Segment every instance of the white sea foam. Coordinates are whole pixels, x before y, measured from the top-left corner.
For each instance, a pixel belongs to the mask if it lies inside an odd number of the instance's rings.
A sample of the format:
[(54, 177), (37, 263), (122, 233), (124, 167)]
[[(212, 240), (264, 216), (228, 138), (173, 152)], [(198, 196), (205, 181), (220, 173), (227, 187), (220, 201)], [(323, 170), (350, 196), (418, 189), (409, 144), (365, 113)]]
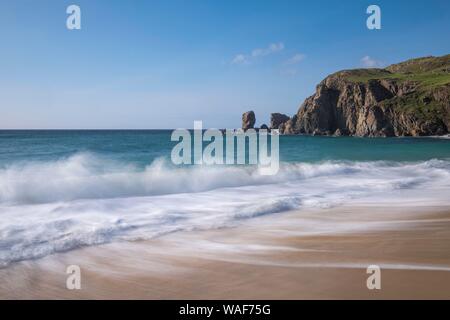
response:
[(259, 176), (257, 168), (237, 166), (174, 168), (161, 161), (156, 161), (142, 170), (134, 166), (105, 160), (89, 154), (79, 154), (67, 159), (44, 163), (29, 163), (0, 169), (0, 265), (7, 265), (14, 261), (40, 257), (56, 252), (65, 251), (84, 246), (124, 240), (147, 239), (175, 231), (217, 228), (234, 225), (245, 219), (306, 207), (326, 207), (365, 199), (389, 201), (395, 202), (409, 195), (436, 204), (449, 204), (448, 195), (450, 188), (450, 162), (439, 160), (416, 163), (360, 162), (328, 162), (312, 164), (298, 163), (283, 164), (276, 176)]
[(450, 134), (445, 134), (447, 135), (432, 136), (428, 136), (429, 138), (444, 139), (450, 139)]
[(320, 165), (306, 164), (295, 164), (285, 165), (282, 171), (274, 176), (264, 176), (259, 174), (255, 168), (240, 166), (224, 166), (212, 167), (208, 166), (189, 168), (170, 167), (162, 160), (155, 161), (142, 171), (134, 166), (115, 162), (93, 156), (89, 154), (78, 154), (69, 158), (57, 161), (14, 165), (0, 170), (0, 203), (28, 204), (83, 199), (96, 199), (122, 197), (145, 196), (208, 191), (217, 188), (270, 184), (309, 178), (318, 176), (342, 174), (364, 169), (356, 165), (344, 165), (336, 163), (324, 163)]

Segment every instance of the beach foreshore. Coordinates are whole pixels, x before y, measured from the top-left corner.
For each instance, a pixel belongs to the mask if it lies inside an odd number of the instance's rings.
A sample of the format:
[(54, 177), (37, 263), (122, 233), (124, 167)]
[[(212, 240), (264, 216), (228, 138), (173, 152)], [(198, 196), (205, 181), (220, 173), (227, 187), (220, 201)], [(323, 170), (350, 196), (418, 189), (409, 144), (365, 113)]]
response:
[[(243, 220), (234, 227), (171, 233), (151, 240), (114, 243), (78, 249), (37, 259), (14, 263), (0, 270), (0, 299), (297, 299), (450, 299), (450, 206), (410, 205), (395, 205), (365, 204), (324, 209), (312, 209), (275, 214)], [(66, 267), (77, 264), (81, 269), (81, 290), (66, 289)], [(366, 283), (368, 276), (366, 268), (370, 265), (378, 265), (381, 269), (381, 290), (368, 290)]]

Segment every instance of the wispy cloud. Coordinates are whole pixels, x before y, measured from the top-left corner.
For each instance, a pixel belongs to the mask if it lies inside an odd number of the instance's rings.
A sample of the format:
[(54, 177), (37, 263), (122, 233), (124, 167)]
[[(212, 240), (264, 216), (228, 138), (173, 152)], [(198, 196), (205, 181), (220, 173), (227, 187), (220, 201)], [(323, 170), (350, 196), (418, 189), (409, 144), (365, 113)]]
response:
[(233, 58), (233, 59), (231, 63), (234, 64), (244, 64), (249, 63), (248, 58), (243, 54), (239, 54), (237, 55)]
[(282, 75), (289, 76), (293, 76), (297, 75), (299, 70), (296, 68), (284, 68), (286, 69), (281, 69), (280, 74)]
[(306, 55), (299, 53), (296, 54), (287, 60), (286, 60), (284, 64), (287, 65), (293, 65), (297, 64), (302, 61), (306, 58)]
[(380, 61), (374, 59), (367, 55), (362, 58), (361, 59), (361, 63), (364, 67), (371, 68), (375, 68), (384, 66), (384, 63)]
[(251, 56), (254, 57), (266, 56), (283, 50), (284, 48), (284, 44), (280, 42), (281, 43), (276, 43), (270, 44), (267, 48), (263, 48), (255, 49), (252, 51)]
[(298, 74), (298, 64), (306, 58), (306, 55), (301, 53), (296, 53), (288, 59), (283, 62), (283, 66), (281, 70), (281, 74), (289, 76), (293, 76), (297, 74)]
[(231, 64), (248, 64), (252, 62), (253, 60), (258, 58), (267, 56), (281, 51), (284, 50), (284, 44), (281, 42), (277, 43), (273, 43), (268, 46), (269, 47), (263, 48), (257, 48), (252, 50), (251, 53), (247, 54), (238, 54), (232, 59)]

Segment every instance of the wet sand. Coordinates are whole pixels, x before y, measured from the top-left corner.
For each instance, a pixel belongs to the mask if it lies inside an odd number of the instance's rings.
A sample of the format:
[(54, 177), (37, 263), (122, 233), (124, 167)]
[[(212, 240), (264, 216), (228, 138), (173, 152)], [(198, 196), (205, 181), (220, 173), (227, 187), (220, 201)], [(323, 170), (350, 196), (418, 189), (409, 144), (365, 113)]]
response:
[[(116, 243), (86, 248), (57, 254), (36, 260), (16, 263), (0, 270), (0, 299), (242, 299), (450, 299), (450, 207), (414, 206), (381, 207), (370, 205), (282, 213), (243, 221), (232, 228), (174, 233), (152, 240)], [(65, 269), (69, 265), (79, 265), (81, 269), (81, 290), (67, 290)], [(368, 290), (366, 284), (367, 277), (366, 268), (370, 265), (378, 265), (381, 269), (381, 290)]]

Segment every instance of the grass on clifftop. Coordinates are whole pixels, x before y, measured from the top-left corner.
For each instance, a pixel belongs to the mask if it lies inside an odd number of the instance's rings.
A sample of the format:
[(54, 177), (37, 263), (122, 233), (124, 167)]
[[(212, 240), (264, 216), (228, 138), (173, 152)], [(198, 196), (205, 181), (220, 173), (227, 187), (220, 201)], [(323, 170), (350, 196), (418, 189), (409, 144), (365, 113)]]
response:
[(378, 80), (387, 79), (396, 80), (400, 82), (407, 81), (415, 82), (419, 84), (419, 88), (425, 90), (429, 90), (435, 87), (442, 86), (450, 83), (450, 55), (439, 57), (428, 57), (409, 60), (401, 63), (392, 65), (384, 69), (359, 69), (342, 71), (337, 73), (337, 75), (342, 76), (353, 82), (360, 83), (366, 83), (371, 80)]
[(350, 75), (346, 78), (350, 80), (350, 81), (358, 83), (366, 83), (371, 80), (378, 80), (387, 79), (396, 80), (400, 82), (408, 81), (413, 82), (417, 82), (421, 88), (426, 89), (431, 89), (435, 87), (445, 85), (450, 83), (450, 73), (435, 73), (427, 72), (415, 74), (403, 73), (388, 73), (383, 70), (383, 72), (379, 72), (373, 71), (365, 73), (359, 71), (358, 74)]

